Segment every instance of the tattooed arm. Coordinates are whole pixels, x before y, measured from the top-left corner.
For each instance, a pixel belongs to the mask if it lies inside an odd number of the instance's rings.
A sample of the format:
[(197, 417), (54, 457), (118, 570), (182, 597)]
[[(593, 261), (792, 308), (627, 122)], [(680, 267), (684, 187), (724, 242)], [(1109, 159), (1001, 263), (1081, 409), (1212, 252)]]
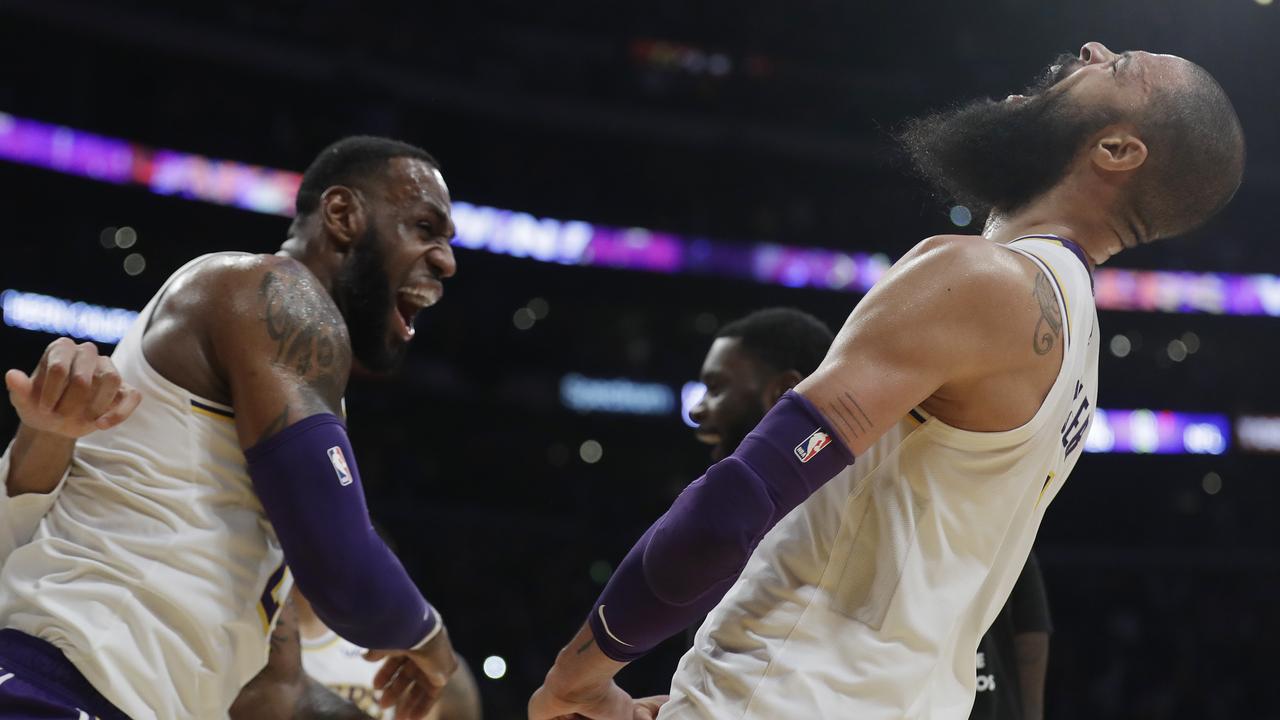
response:
[(337, 308), (317, 279), (301, 264), (289, 258), (265, 256), (246, 269), (224, 275), (218, 303), (226, 308), (211, 321), (212, 351), (216, 364), (227, 385), (236, 416), (237, 431), (242, 447), (251, 448), (308, 416), (324, 413), (341, 414), (341, 400), (351, 368), (351, 352), (347, 329)]
[(1022, 425), (1035, 414), (1057, 375), (1061, 360), (1062, 313), (1049, 281), (1027, 259), (983, 238), (953, 236), (925, 240), (899, 261), (851, 313), (820, 368), (796, 387), (827, 417), (855, 456), (863, 452), (917, 405), (951, 425), (975, 431), (1003, 431)]
[(243, 688), (230, 710), (230, 720), (368, 720), (368, 716), (352, 704), (341, 698), (307, 675), (302, 669), (300, 638), (296, 608), (290, 599), (282, 610), (270, 640), (270, 654), (267, 666)]

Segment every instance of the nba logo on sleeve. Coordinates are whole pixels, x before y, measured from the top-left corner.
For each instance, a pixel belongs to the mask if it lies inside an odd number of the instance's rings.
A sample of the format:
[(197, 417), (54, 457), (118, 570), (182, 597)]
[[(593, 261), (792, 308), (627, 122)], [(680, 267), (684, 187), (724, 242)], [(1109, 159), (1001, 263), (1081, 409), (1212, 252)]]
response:
[(344, 456), (343, 452), (339, 446), (332, 446), (327, 452), (332, 465), (342, 486), (350, 485), (353, 481), (351, 473)]
[(830, 436), (820, 429), (816, 430), (802, 442), (794, 448), (794, 453), (801, 463), (807, 463), (832, 441)]

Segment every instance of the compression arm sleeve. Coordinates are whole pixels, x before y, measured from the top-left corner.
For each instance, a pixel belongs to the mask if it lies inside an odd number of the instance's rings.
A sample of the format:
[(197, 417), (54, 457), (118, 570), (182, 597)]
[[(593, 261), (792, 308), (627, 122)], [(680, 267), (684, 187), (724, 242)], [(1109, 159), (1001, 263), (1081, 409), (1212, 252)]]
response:
[[(64, 484), (70, 467), (50, 493), (26, 493), (10, 497), (6, 488), (0, 488), (0, 566), (16, 548), (30, 541), (40, 521), (52, 507)], [(7, 482), (9, 476), (12, 442), (0, 458), (0, 482)]]
[(760, 539), (786, 515), (855, 459), (825, 418), (804, 396), (789, 390), (730, 456), (712, 466), (704, 476), (687, 487), (663, 516), (639, 540), (614, 573), (588, 619), (596, 642), (607, 656), (622, 663), (634, 660), (714, 607), (734, 583)]
[(420, 646), (432, 638), (442, 626), (437, 615), (418, 590), (401, 564), (372, 528), (356, 463), (344, 425), (335, 415), (323, 414), (305, 418), (245, 452), (250, 476), (268, 518), (272, 523), (298, 586), (323, 622), (340, 636), (362, 647), (379, 649), (404, 649)]

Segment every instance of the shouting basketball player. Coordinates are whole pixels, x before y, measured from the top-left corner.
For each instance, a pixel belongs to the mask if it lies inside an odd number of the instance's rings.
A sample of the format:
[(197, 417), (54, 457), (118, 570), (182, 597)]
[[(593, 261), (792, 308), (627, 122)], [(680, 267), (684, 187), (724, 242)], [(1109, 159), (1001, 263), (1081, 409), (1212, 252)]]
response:
[[(1099, 332), (1091, 288), (1091, 269), (1122, 250), (1189, 231), (1224, 207), (1240, 184), (1244, 160), (1243, 134), (1230, 101), (1206, 71), (1179, 57), (1141, 52), (1116, 53), (1090, 42), (1075, 56), (1063, 56), (1027, 94), (977, 103), (913, 122), (905, 130), (904, 142), (923, 171), (950, 195), (990, 213), (983, 235), (930, 237), (906, 254), (853, 310), (820, 368), (780, 399), (732, 453), (686, 489), (621, 563), (575, 638), (562, 651), (528, 706), (532, 720), (572, 716), (615, 719), (829, 718), (963, 720), (974, 702), (978, 641), (999, 612), (1027, 559), (1040, 520), (1081, 454), (1096, 401)], [(618, 670), (708, 610), (710, 614), (676, 672), (670, 697), (633, 700), (611, 680)]]
[(421, 717), (440, 694), (456, 663), (443, 623), (369, 524), (358, 468), (343, 425), (341, 401), (353, 361), (374, 372), (394, 370), (406, 352), (417, 313), (440, 299), (443, 281), (454, 274), (449, 193), (435, 161), (419, 148), (380, 138), (349, 138), (324, 150), (303, 176), (289, 238), (275, 256), (223, 253), (197, 258), (174, 274), (151, 301), (112, 356), (122, 380), (140, 392), (142, 403), (125, 422), (79, 438), (73, 454), (67, 442), (13, 443), (8, 483), (51, 488), (65, 471), (67, 478), (30, 542), (13, 550), (0, 575), (0, 665), (15, 676), (0, 687), (0, 718), (77, 716), (81, 711), (104, 718), (224, 717), (242, 687), (264, 667), (270, 630), (293, 579), (328, 626), (386, 661), (376, 680), (401, 718)]

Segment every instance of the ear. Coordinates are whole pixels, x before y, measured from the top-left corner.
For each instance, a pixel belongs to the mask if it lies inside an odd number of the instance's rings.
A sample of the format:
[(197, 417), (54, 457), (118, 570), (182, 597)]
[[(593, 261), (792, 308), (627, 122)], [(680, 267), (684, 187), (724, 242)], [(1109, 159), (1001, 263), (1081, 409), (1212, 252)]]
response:
[(320, 218), (327, 233), (335, 242), (343, 253), (348, 250), (353, 242), (364, 233), (368, 220), (363, 201), (354, 189), (344, 186), (334, 186), (325, 190), (320, 199)]
[(1148, 151), (1144, 142), (1134, 134), (1130, 128), (1114, 127), (1107, 130), (1092, 148), (1090, 155), (1094, 164), (1104, 170), (1111, 172), (1124, 172), (1134, 170), (1142, 166), (1147, 159)]
[(805, 378), (798, 370), (787, 370), (771, 377), (765, 384), (763, 390), (763, 398), (766, 410), (776, 404), (783, 394), (792, 389)]

